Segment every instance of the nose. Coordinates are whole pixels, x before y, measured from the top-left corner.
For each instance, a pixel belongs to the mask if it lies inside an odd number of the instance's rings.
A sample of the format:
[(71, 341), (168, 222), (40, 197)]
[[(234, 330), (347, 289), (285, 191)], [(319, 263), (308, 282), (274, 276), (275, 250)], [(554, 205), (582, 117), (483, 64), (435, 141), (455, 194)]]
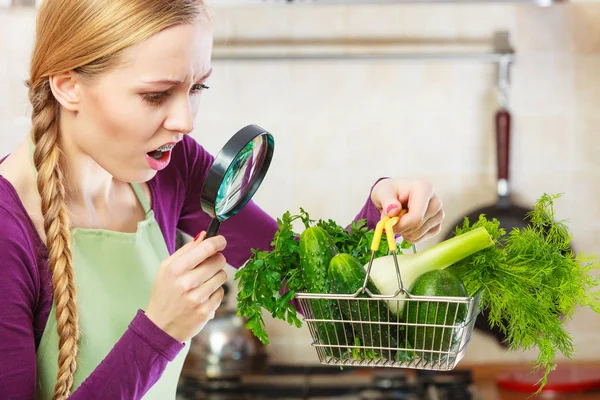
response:
[(164, 127), (168, 130), (185, 134), (191, 133), (194, 129), (195, 122), (194, 119), (193, 105), (191, 103), (189, 98), (179, 100), (173, 103), (168, 115), (164, 122)]

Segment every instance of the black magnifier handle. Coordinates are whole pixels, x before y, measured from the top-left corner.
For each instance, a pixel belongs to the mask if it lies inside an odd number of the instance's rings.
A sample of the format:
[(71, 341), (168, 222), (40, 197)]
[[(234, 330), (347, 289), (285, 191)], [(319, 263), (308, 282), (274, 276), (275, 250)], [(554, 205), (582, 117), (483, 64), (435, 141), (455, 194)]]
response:
[(216, 235), (220, 227), (221, 223), (217, 218), (213, 218), (209, 226), (205, 237), (206, 239), (212, 237)]

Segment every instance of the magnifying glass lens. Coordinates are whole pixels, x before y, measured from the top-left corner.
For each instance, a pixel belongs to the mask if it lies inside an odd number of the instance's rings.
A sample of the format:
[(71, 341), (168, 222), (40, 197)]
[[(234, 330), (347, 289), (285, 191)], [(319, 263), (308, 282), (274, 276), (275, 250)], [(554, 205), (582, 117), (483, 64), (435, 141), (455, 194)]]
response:
[(265, 140), (263, 136), (259, 136), (247, 144), (233, 161), (226, 172), (218, 192), (215, 207), (215, 212), (218, 218), (222, 219), (226, 218), (229, 214), (251, 190), (257, 176), (265, 159), (265, 155), (267, 148)]
[(239, 212), (250, 200), (260, 185), (270, 164), (273, 153), (274, 143), (272, 135), (255, 125), (250, 125), (237, 133), (226, 145), (215, 159), (204, 185), (202, 197), (202, 208), (214, 218), (208, 231), (207, 237), (214, 235), (218, 229), (221, 222)]

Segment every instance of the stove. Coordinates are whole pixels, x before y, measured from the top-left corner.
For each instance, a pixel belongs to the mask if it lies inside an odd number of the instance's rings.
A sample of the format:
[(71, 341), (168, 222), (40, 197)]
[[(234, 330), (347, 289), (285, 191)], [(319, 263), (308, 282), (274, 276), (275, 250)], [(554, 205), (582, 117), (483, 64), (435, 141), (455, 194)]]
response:
[(270, 365), (262, 373), (244, 375), (234, 379), (199, 379), (183, 373), (178, 386), (177, 400), (266, 400), (270, 399), (295, 400), (319, 400), (323, 399), (344, 400), (385, 400), (389, 399), (410, 400), (478, 400), (474, 393), (471, 371), (465, 370), (443, 371), (445, 372), (388, 368), (348, 367), (336, 367), (320, 365), (301, 366), (297, 365)]

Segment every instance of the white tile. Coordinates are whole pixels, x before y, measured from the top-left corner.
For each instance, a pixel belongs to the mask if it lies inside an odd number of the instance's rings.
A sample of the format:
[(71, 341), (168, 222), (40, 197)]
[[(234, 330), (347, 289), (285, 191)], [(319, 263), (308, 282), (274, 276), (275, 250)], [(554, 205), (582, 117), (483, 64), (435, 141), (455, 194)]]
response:
[(600, 4), (594, 0), (588, 1), (580, 0), (569, 5), (569, 9), (571, 18), (571, 27), (570, 38), (575, 52), (587, 54), (598, 54), (600, 51), (600, 41), (598, 33), (598, 29), (600, 18)]
[(575, 112), (584, 116), (594, 116), (598, 115), (600, 100), (600, 78), (597, 73), (600, 67), (600, 56), (596, 54), (592, 55), (581, 55), (574, 58), (574, 75), (573, 73), (574, 88), (577, 94), (575, 101)]
[(555, 116), (551, 115), (525, 115), (513, 114), (511, 134), (510, 163), (511, 173), (527, 175), (531, 173), (547, 172), (549, 174), (559, 172), (569, 172), (573, 170), (576, 163), (574, 151), (577, 145), (577, 135), (575, 135), (572, 116), (566, 115)]
[(512, 70), (513, 74), (512, 85), (510, 92), (510, 106), (521, 113), (539, 116), (571, 115), (574, 104), (573, 62), (571, 57), (563, 53), (548, 53), (529, 53), (517, 54), (517, 58)]
[(547, 51), (568, 52), (572, 51), (572, 41), (570, 35), (573, 22), (571, 18), (570, 5), (561, 4), (550, 7), (540, 7), (533, 4), (514, 5), (516, 21), (516, 26), (514, 38), (520, 52)]
[(516, 27), (516, 15), (514, 5), (510, 4), (488, 3), (487, 4), (473, 5), (469, 4), (462, 6), (456, 8), (458, 24), (457, 30), (459, 37), (477, 39), (488, 37), (495, 31), (502, 30), (514, 32)]

